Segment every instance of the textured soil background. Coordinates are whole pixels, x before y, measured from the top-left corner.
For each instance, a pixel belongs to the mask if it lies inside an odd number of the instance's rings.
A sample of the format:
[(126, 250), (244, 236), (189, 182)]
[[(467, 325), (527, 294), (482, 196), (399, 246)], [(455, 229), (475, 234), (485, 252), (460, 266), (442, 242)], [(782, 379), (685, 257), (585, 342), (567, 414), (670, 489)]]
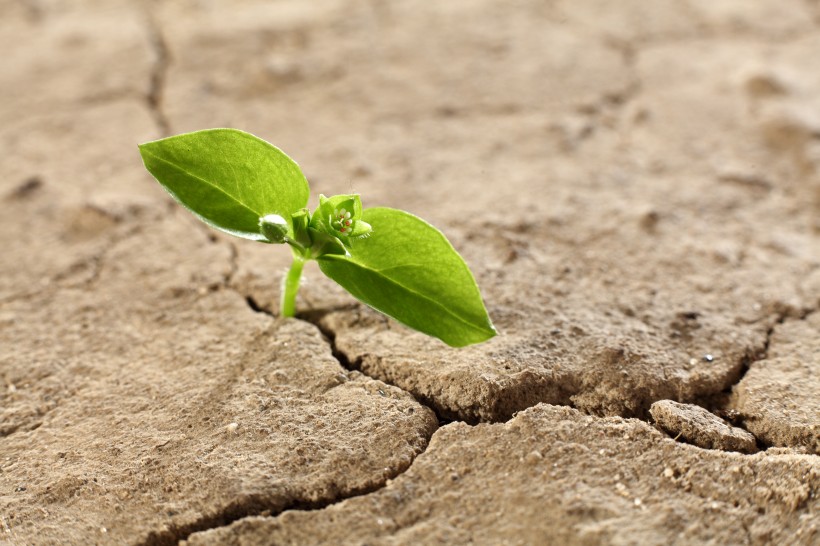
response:
[[(189, 0), (176, 2), (0, 0), (0, 544), (434, 544), (819, 544), (820, 528), (820, 1), (810, 0), (322, 1)], [(394, 206), (416, 213), (442, 228), (471, 265), (500, 335), (487, 343), (458, 351), (404, 328), (360, 305), (310, 265), (299, 301), (300, 319), (280, 320), (275, 315), (287, 250), (217, 235), (174, 204), (143, 168), (135, 144), (165, 135), (218, 126), (240, 127), (278, 145), (301, 163), (315, 193), (361, 192), (366, 206)]]

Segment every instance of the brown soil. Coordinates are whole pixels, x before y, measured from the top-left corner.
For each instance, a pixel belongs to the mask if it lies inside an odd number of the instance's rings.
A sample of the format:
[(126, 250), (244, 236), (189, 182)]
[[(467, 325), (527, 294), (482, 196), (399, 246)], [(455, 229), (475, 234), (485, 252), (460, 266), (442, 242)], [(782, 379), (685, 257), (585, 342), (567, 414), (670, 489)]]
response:
[[(820, 3), (815, 0), (448, 1), (444, 2), (193, 0), (168, 2), (0, 0), (0, 238), (0, 544), (428, 544), (817, 544), (820, 539), (820, 75)], [(500, 336), (484, 344), (456, 351), (363, 307), (309, 265), (295, 320), (274, 317), (287, 250), (218, 235), (177, 207), (143, 169), (135, 145), (164, 135), (217, 126), (241, 127), (274, 143), (299, 160), (317, 195), (360, 191), (366, 206), (387, 205), (415, 212), (443, 229), (474, 270)]]

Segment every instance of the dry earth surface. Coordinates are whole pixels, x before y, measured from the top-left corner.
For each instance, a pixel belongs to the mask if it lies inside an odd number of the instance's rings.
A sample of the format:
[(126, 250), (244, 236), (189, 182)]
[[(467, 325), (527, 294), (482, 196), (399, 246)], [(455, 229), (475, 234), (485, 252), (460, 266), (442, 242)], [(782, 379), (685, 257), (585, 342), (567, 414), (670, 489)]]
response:
[[(0, 544), (430, 544), (819, 544), (820, 531), (820, 2), (813, 0), (358, 1), (187, 0), (175, 2), (0, 0), (0, 244)], [(274, 143), (299, 160), (315, 193), (361, 192), (366, 205), (394, 206), (419, 214), (444, 230), (474, 270), (500, 336), (458, 351), (398, 325), (356, 302), (309, 266), (294, 320), (274, 316), (288, 251), (218, 235), (179, 209), (142, 168), (135, 144), (174, 133), (219, 126), (241, 127)]]

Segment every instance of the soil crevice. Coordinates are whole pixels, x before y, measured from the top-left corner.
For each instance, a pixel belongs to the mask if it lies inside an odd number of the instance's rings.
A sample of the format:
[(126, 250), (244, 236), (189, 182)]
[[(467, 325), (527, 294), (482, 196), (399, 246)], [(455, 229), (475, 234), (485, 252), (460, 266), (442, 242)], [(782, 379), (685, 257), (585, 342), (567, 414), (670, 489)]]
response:
[[(254, 497), (240, 499), (214, 513), (208, 514), (189, 524), (176, 528), (153, 532), (138, 544), (145, 545), (154, 545), (175, 544), (184, 541), (194, 533), (220, 528), (245, 518), (255, 516), (269, 516), (274, 517), (285, 511), (295, 510), (304, 511), (320, 510), (349, 499), (374, 493), (387, 486), (388, 483), (409, 470), (417, 457), (426, 451), (426, 447), (410, 460), (405, 467), (400, 467), (389, 476), (366, 486), (352, 489), (346, 493), (312, 501), (297, 498), (271, 505), (270, 499)], [(335, 341), (336, 333), (320, 325), (323, 310), (315, 310), (301, 312), (297, 318), (315, 325), (327, 339), (331, 352), (343, 368), (350, 370), (357, 370), (357, 362), (351, 362), (349, 356), (337, 347)], [(746, 369), (758, 360), (765, 359), (775, 330), (777, 325), (782, 323), (795, 313), (783, 312), (777, 315), (767, 333), (763, 348), (747, 361)], [(247, 295), (245, 299), (248, 305), (253, 311), (275, 317), (274, 313), (270, 310), (260, 306), (253, 296)], [(804, 320), (814, 311), (806, 310), (799, 314), (799, 319)], [(236, 248), (232, 244), (232, 272), (236, 261)], [(231, 289), (230, 284), (226, 283), (226, 288)], [(443, 424), (440, 417), (439, 424)]]
[[(421, 398), (416, 394), (381, 378), (374, 377), (361, 370), (360, 359), (351, 360), (347, 354), (339, 349), (336, 343), (336, 333), (321, 322), (321, 317), (331, 310), (323, 309), (314, 309), (297, 313), (296, 319), (309, 323), (317, 328), (329, 345), (332, 355), (339, 363), (342, 368), (349, 371), (355, 371), (371, 379), (376, 380), (398, 389), (412, 397), (420, 404), (430, 410), (435, 415), (440, 426), (456, 421), (473, 424), (463, 420), (444, 417), (436, 408), (432, 401)], [(252, 311), (273, 317), (277, 316), (273, 311), (259, 304), (253, 295), (244, 295), (245, 300)], [(230, 286), (229, 282), (226, 286)]]
[(818, 309), (806, 308), (798, 310), (788, 308), (779, 311), (766, 332), (765, 339), (760, 349), (750, 351), (740, 362), (741, 366), (736, 380), (719, 394), (690, 403), (700, 406), (728, 422), (733, 426), (750, 433), (756, 438), (758, 451), (764, 451), (774, 446), (749, 429), (745, 422), (748, 417), (740, 413), (733, 407), (732, 394), (737, 387), (744, 379), (755, 363), (768, 359), (772, 339), (778, 326), (782, 325), (789, 318), (801, 321), (807, 320)]
[(342, 494), (314, 501), (309, 501), (297, 498), (278, 506), (272, 506), (264, 499), (253, 497), (242, 499), (222, 509), (215, 513), (206, 515), (190, 524), (149, 534), (145, 540), (138, 542), (136, 546), (175, 546), (186, 541), (192, 534), (222, 528), (242, 519), (256, 516), (275, 517), (286, 511), (312, 511), (321, 510), (350, 499), (371, 494), (387, 486), (388, 483), (407, 471), (412, 465), (416, 458), (425, 451), (422, 451), (408, 463), (406, 467), (400, 468), (394, 473), (375, 484), (356, 488)]
[(434, 401), (418, 396), (418, 394), (408, 391), (400, 386), (384, 380), (384, 378), (373, 377), (362, 370), (360, 358), (351, 360), (348, 354), (341, 350), (336, 343), (336, 332), (320, 321), (322, 317), (328, 310), (312, 310), (299, 313), (297, 313), (297, 318), (312, 324), (320, 331), (330, 346), (332, 354), (340, 364), (346, 370), (359, 372), (372, 379), (377, 380), (399, 389), (411, 396), (420, 404), (424, 406), (434, 413), (440, 426), (453, 422), (462, 422), (469, 425), (475, 424), (465, 420), (450, 418), (443, 415), (436, 407)]
[[(352, 488), (348, 491), (316, 500), (307, 500), (296, 497), (284, 502), (262, 497), (258, 495), (237, 500), (214, 513), (204, 515), (195, 521), (182, 526), (151, 532), (143, 541), (136, 543), (140, 546), (163, 546), (184, 543), (192, 534), (224, 527), (245, 518), (257, 516), (275, 517), (286, 511), (294, 510), (303, 511), (312, 511), (324, 509), (347, 500), (377, 492), (385, 487), (393, 480), (408, 471), (419, 456), (426, 452), (432, 437), (439, 428), (450, 421), (440, 417), (434, 409), (413, 397), (420, 405), (424, 405), (436, 415), (439, 424), (426, 437), (424, 448), (413, 456), (406, 464), (401, 464), (392, 472), (371, 484)], [(331, 353), (345, 370), (356, 370), (355, 364), (351, 364), (347, 356), (336, 348), (334, 333), (326, 330), (310, 320), (310, 312), (298, 315), (297, 319), (313, 324), (322, 334), (323, 338), (328, 342)], [(274, 318), (277, 316), (270, 310), (260, 305), (252, 295), (246, 295), (244, 299), (251, 310)], [(236, 291), (229, 283), (237, 268), (238, 251), (235, 245), (231, 244), (231, 255), (232, 267), (225, 280), (225, 288)], [(402, 389), (409, 396), (413, 395)]]
[(159, 23), (155, 17), (149, 12), (145, 16), (149, 44), (153, 54), (154, 60), (150, 71), (148, 87), (144, 98), (148, 109), (162, 137), (170, 136), (172, 132), (169, 120), (164, 111), (163, 102), (168, 72), (171, 61), (170, 51)]

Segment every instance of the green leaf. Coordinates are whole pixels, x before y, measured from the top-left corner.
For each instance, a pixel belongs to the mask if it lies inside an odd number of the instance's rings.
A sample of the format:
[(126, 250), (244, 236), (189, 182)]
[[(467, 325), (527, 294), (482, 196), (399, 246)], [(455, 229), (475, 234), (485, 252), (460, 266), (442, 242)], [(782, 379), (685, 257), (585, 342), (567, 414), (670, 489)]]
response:
[(174, 136), (140, 145), (139, 149), (146, 167), (165, 189), (180, 203), (209, 225), (236, 236), (259, 241), (267, 241), (260, 231), (260, 218), (274, 213), (287, 220), (289, 225), (289, 234), (293, 234), (291, 215), (307, 205), (309, 190), (307, 181), (296, 163), (276, 147), (253, 135), (234, 129), (212, 129)]
[(387, 208), (373, 208), (364, 210), (363, 219), (373, 227), (369, 238), (352, 242), (350, 256), (326, 255), (318, 257), (319, 267), (328, 276), (350, 292), (354, 297), (410, 327), (440, 339), (449, 345), (459, 347), (487, 340), (496, 334), (485, 308), (475, 281), (466, 264), (442, 233), (421, 219), (403, 211)]

